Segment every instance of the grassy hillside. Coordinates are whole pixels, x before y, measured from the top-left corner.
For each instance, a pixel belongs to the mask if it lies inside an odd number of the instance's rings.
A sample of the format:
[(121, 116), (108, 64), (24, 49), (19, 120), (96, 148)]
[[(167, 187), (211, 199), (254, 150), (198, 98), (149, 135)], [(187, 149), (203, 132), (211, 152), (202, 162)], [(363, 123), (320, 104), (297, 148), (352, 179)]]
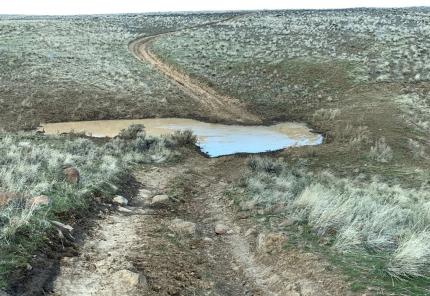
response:
[[(430, 92), (430, 26), (428, 10), (412, 9), (392, 10), (289, 11), (261, 12), (220, 24), (181, 32), (158, 39), (153, 45), (153, 50), (165, 60), (220, 91), (238, 98), (248, 104), (248, 108), (269, 121), (278, 119), (303, 120), (327, 134), (327, 142), (332, 144), (313, 151), (318, 167), (335, 166), (336, 171), (347, 173), (368, 162), (369, 169), (386, 176), (387, 170), (380, 167), (392, 166), (389, 173), (401, 178), (414, 172), (415, 166), (424, 167), (422, 162), (428, 152)], [(371, 147), (382, 141), (391, 148), (390, 158), (374, 162), (367, 157)], [(397, 176), (394, 171), (401, 171)]]
[(131, 118), (197, 114), (198, 106), (187, 104), (187, 97), (163, 76), (149, 66), (139, 62), (129, 53), (127, 46), (129, 42), (138, 36), (155, 34), (224, 18), (224, 14), (202, 14), (198, 15), (174, 14), (170, 15), (131, 15), (64, 17), (12, 17), (0, 16), (0, 63), (1, 67), (0, 82), (0, 128), (33, 127), (41, 121), (48, 122), (69, 120)]
[[(248, 102), (256, 110), (269, 118), (285, 116), (285, 112), (291, 113), (300, 111), (304, 101), (317, 107), (334, 101), (341, 102), (346, 92), (353, 87), (378, 83), (421, 83), (430, 81), (430, 51), (428, 11), (412, 10), (356, 10), (334, 11), (288, 11), (255, 13), (246, 17), (215, 25), (181, 32), (159, 40), (154, 45), (154, 50), (167, 60), (173, 62), (188, 72), (225, 92), (231, 93)], [(298, 103), (301, 107), (290, 108)]]
[(239, 212), (253, 207), (256, 218), (272, 230), (286, 221), (287, 227), (280, 227), (292, 238), (287, 248), (298, 247), (325, 254), (344, 269), (357, 289), (374, 286), (379, 293), (395, 293), (411, 295), (428, 295), (429, 288), (426, 282), (430, 265), (428, 249), (430, 152), (430, 12), (424, 9), (358, 10), (331, 11), (289, 11), (261, 12), (213, 26), (184, 31), (158, 39), (152, 46), (153, 52), (179, 69), (224, 93), (238, 98), (247, 104), (249, 110), (258, 114), (269, 122), (283, 119), (304, 121), (326, 134), (325, 144), (317, 147), (293, 148), (278, 154), (283, 160), (251, 160), (249, 171), (236, 193), (231, 195), (237, 203)]

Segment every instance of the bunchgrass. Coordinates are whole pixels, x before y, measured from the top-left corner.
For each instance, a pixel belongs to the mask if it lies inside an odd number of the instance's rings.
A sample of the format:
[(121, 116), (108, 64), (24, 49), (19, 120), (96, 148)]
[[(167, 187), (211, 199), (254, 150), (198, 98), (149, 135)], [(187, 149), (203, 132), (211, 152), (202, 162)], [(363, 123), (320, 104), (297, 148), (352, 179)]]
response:
[(378, 261), (378, 272), (381, 277), (405, 280), (427, 279), (430, 275), (430, 233), (428, 228), (430, 224), (430, 193), (427, 188), (408, 189), (395, 185), (389, 185), (375, 179), (367, 182), (360, 179), (338, 178), (327, 172), (311, 173), (302, 166), (291, 167), (277, 160), (253, 157), (249, 161), (249, 174), (244, 178), (245, 196), (261, 208), (269, 208), (275, 205), (285, 207), (285, 214), (297, 225), (306, 225), (313, 236), (329, 245), (330, 251), (346, 258), (355, 258), (362, 269), (374, 270), (374, 266), (362, 266), (359, 258), (367, 258), (364, 262)]
[[(133, 165), (140, 163), (164, 162), (175, 158), (179, 154), (174, 149), (180, 145), (176, 139), (164, 138), (147, 138), (141, 128), (134, 126), (122, 133), (123, 137), (114, 138), (103, 144), (96, 144), (90, 139), (73, 136), (45, 136), (32, 133), (0, 134), (0, 192), (9, 192), (16, 193), (20, 196), (0, 206), (0, 286), (6, 284), (8, 275), (11, 270), (24, 267), (29, 261), (31, 254), (41, 246), (51, 228), (50, 219), (58, 219), (78, 210), (83, 213), (94, 201), (95, 196), (108, 199), (118, 192), (120, 186), (128, 176)], [(72, 166), (79, 170), (81, 178), (79, 184), (70, 184), (65, 181), (62, 169), (64, 165)], [(42, 206), (32, 205), (31, 198), (40, 195), (47, 195), (50, 199), (50, 204)]]

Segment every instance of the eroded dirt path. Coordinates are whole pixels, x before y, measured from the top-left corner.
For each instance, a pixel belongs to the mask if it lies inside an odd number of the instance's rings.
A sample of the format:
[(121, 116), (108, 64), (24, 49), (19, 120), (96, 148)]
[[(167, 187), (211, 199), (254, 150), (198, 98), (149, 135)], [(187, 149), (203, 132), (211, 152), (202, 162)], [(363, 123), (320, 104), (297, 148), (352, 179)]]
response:
[[(129, 50), (138, 60), (146, 62), (150, 64), (162, 73), (198, 104), (202, 107), (202, 115), (218, 120), (226, 122), (237, 123), (256, 124), (261, 123), (261, 119), (247, 110), (245, 105), (237, 99), (221, 94), (212, 88), (199, 82), (188, 75), (182, 72), (161, 60), (155, 53), (150, 50), (150, 45), (160, 37), (177, 32), (175, 31), (137, 39), (129, 44)], [(206, 26), (226, 21), (243, 16), (241, 15), (223, 20), (204, 24), (192, 27), (191, 28)]]
[[(145, 166), (135, 174), (141, 185), (139, 193), (125, 210), (114, 212), (97, 222), (99, 226), (81, 248), (79, 257), (62, 259), (60, 273), (54, 284), (54, 295), (60, 296), (73, 295), (224, 295), (347, 295), (347, 286), (338, 276), (327, 272), (325, 263), (314, 255), (303, 253), (286, 254), (276, 252), (281, 246), (284, 233), (266, 234), (248, 217), (239, 217), (231, 211), (230, 200), (224, 194), (232, 182), (237, 180), (243, 170), (243, 159), (235, 158), (206, 159), (199, 155), (194, 155), (183, 162), (173, 165)], [(224, 225), (225, 234), (216, 234), (215, 225)]]

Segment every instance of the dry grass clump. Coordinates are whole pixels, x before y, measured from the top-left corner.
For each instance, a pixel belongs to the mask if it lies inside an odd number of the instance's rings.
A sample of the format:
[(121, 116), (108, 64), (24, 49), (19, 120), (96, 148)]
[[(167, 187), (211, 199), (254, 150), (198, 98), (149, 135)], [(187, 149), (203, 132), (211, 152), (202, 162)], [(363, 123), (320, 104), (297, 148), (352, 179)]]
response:
[(427, 150), (428, 145), (423, 144), (418, 141), (411, 139), (409, 139), (408, 142), (408, 146), (413, 156), (413, 158), (418, 159), (428, 159)]
[(430, 276), (430, 239), (428, 228), (430, 221), (430, 192), (425, 189), (406, 189), (399, 186), (391, 186), (375, 180), (364, 184), (360, 180), (341, 179), (326, 173), (315, 175), (306, 172), (303, 168), (297, 167), (292, 168), (277, 161), (273, 161), (267, 158), (251, 158), (249, 162), (250, 172), (245, 181), (247, 196), (260, 207), (269, 207), (274, 204), (284, 204), (289, 217), (295, 219), (296, 223), (306, 223), (312, 228), (316, 236), (330, 239), (332, 248), (339, 252), (367, 256), (387, 257), (384, 268), (387, 273), (395, 277), (425, 277)]
[(357, 147), (357, 148), (364, 144), (368, 144), (370, 141), (370, 132), (367, 126), (357, 126), (359, 127), (355, 127), (354, 131), (349, 139), (349, 143), (351, 146), (352, 147)]
[(341, 111), (338, 109), (326, 109), (322, 108), (324, 109), (320, 109), (314, 112), (313, 117), (314, 121), (324, 124), (324, 123), (332, 121), (338, 116), (339, 116)]
[[(123, 137), (117, 137), (102, 145), (97, 145), (92, 141), (86, 138), (51, 136), (24, 133), (18, 134), (0, 134), (0, 192), (12, 192), (19, 196), (0, 206), (0, 252), (2, 256), (0, 263), (0, 287), (4, 282), (5, 278), (10, 270), (25, 264), (29, 256), (45, 237), (45, 232), (50, 226), (49, 220), (58, 215), (64, 216), (71, 210), (84, 209), (90, 205), (95, 195), (108, 198), (117, 192), (120, 185), (127, 176), (132, 165), (139, 163), (163, 162), (174, 158), (178, 155), (173, 149), (168, 147), (172, 141), (178, 141), (177, 136), (173, 140), (168, 137), (164, 138), (147, 138), (141, 126), (133, 126), (122, 132)], [(70, 184), (64, 180), (62, 169), (66, 164), (78, 169), (81, 177), (79, 184)], [(36, 207), (29, 202), (33, 196), (45, 195), (49, 197), (51, 201), (49, 205)], [(193, 137), (187, 134), (187, 140)], [(182, 143), (176, 143), (176, 147)]]
[(391, 148), (386, 142), (385, 138), (381, 136), (381, 138), (377, 140), (373, 146), (371, 148), (368, 154), (369, 158), (378, 162), (385, 163), (391, 161), (393, 157), (393, 153)]
[(337, 141), (341, 143), (346, 143), (353, 148), (359, 148), (363, 144), (368, 144), (370, 140), (370, 132), (367, 126), (356, 126), (349, 123), (345, 123), (340, 120), (335, 120), (340, 116), (341, 112), (340, 109), (335, 108), (327, 109), (323, 108), (315, 111), (312, 118), (314, 124), (324, 129), (329, 130), (327, 134), (329, 138), (333, 138)]
[(401, 278), (421, 277), (428, 278), (429, 276), (430, 254), (429, 241), (430, 243), (430, 233), (427, 228), (423, 231), (411, 234), (408, 238), (402, 241), (393, 255), (392, 261), (388, 264), (388, 270), (391, 275)]
[(367, 126), (355, 126), (349, 123), (345, 123), (339, 122), (334, 126), (333, 130), (328, 133), (331, 137), (335, 138), (338, 141), (342, 143), (346, 143), (352, 147), (358, 147), (363, 144), (368, 144), (370, 141), (370, 132)]
[(405, 119), (414, 127), (428, 135), (430, 135), (430, 93), (423, 90), (417, 89), (408, 89), (406, 94), (401, 95), (396, 97), (395, 100), (399, 103), (400, 107), (404, 113)]
[(135, 139), (139, 136), (143, 136), (144, 138), (144, 128), (145, 128), (143, 124), (135, 124), (131, 125), (126, 129), (121, 130), (118, 136), (121, 139), (130, 140)]
[(172, 147), (183, 146), (192, 146), (196, 144), (197, 142), (197, 136), (193, 134), (194, 133), (190, 130), (177, 130), (172, 134), (168, 137), (169, 141), (169, 145)]

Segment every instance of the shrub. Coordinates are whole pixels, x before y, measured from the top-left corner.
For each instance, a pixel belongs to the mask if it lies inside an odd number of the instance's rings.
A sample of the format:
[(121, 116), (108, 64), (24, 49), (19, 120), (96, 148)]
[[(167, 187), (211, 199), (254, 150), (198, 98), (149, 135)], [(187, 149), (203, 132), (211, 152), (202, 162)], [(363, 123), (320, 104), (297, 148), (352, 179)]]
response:
[[(168, 160), (176, 154), (166, 146), (166, 139), (146, 138), (140, 126), (135, 126), (123, 133), (124, 137), (115, 138), (102, 145), (97, 145), (88, 139), (60, 136), (48, 136), (24, 133), (20, 134), (0, 134), (0, 192), (10, 192), (19, 193), (24, 198), (13, 200), (0, 209), (0, 252), (2, 256), (0, 263), (0, 272), (6, 268), (16, 268), (14, 261), (25, 262), (32, 251), (22, 246), (22, 236), (36, 244), (44, 236), (43, 232), (50, 227), (48, 221), (58, 215), (64, 216), (69, 211), (86, 208), (90, 203), (95, 193), (103, 195), (107, 198), (116, 192), (131, 165), (138, 163), (162, 162)], [(81, 181), (78, 186), (72, 186), (63, 180), (62, 173), (62, 168), (65, 164), (74, 166), (80, 171)], [(28, 206), (28, 199), (36, 195), (46, 195), (50, 197), (51, 203), (49, 207), (34, 208)], [(7, 274), (0, 274), (0, 287), (3, 277)]]
[(402, 277), (406, 278), (411, 277), (424, 277), (428, 278), (430, 274), (429, 268), (430, 264), (430, 248), (429, 244), (430, 240), (430, 233), (427, 229), (423, 231), (413, 234), (402, 241), (393, 256), (388, 268), (390, 274), (395, 277)]
[(144, 125), (142, 124), (133, 124), (128, 127), (128, 128), (121, 130), (119, 134), (118, 133), (118, 138), (126, 140), (131, 140), (135, 139), (139, 136), (144, 136), (145, 134), (144, 129)]
[(427, 159), (426, 146), (415, 140), (411, 139), (409, 139), (408, 142), (408, 146), (412, 153), (414, 159)]
[(368, 144), (370, 140), (370, 133), (367, 127), (368, 126), (359, 126), (357, 127), (356, 127), (354, 132), (349, 141), (349, 144), (353, 147), (359, 147), (364, 144)]
[(197, 136), (195, 136), (191, 130), (178, 130), (166, 138), (170, 146), (172, 147), (191, 146), (196, 144), (197, 142)]
[(430, 236), (428, 230), (428, 226), (430, 222), (430, 192), (425, 188), (418, 190), (401, 188), (400, 186), (390, 186), (384, 183), (376, 181), (365, 183), (359, 180), (343, 179), (335, 177), (328, 173), (312, 174), (299, 167), (290, 167), (277, 161), (272, 161), (267, 158), (258, 159), (253, 157), (249, 161), (250, 170), (244, 182), (248, 198), (262, 207), (277, 204), (284, 204), (286, 213), (292, 219), (299, 223), (306, 223), (312, 228), (316, 236), (330, 238), (333, 247), (337, 252), (356, 254), (366, 256), (388, 256), (389, 260), (385, 265), (385, 271), (389, 274), (396, 277), (421, 277), (430, 276)]
[(282, 170), (283, 168), (283, 164), (278, 160), (274, 160), (269, 158), (254, 156), (253, 156), (248, 159), (248, 165), (253, 171), (257, 172), (261, 171), (278, 175)]
[(375, 142), (375, 145), (371, 147), (370, 151), (368, 154), (369, 158), (378, 162), (385, 163), (391, 161), (393, 157), (393, 153), (391, 148), (386, 142), (384, 137), (381, 138)]
[(334, 120), (340, 114), (340, 110), (338, 109), (320, 109), (316, 111), (315, 111), (313, 115), (313, 120), (321, 124), (325, 124), (326, 123)]
[(370, 133), (367, 126), (354, 126), (348, 123), (346, 124), (337, 124), (335, 128), (331, 133), (338, 141), (348, 143), (352, 147), (356, 146), (357, 148), (363, 144), (367, 144), (370, 140)]

